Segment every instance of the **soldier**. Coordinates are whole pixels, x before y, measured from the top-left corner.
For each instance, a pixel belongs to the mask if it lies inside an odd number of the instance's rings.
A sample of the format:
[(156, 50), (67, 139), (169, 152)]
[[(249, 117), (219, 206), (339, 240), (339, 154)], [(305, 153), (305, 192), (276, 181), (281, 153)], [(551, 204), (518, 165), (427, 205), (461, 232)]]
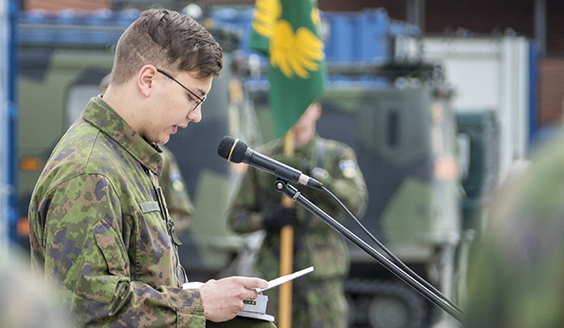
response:
[(544, 149), (541, 154), (523, 174), (510, 180), (499, 190), (491, 201), (488, 210), (489, 222), (470, 264), (468, 303), (463, 328), (513, 328), (564, 327), (564, 297), (564, 244), (562, 236), (564, 232), (564, 140), (560, 140)]
[(268, 286), (267, 281), (258, 278), (236, 277), (208, 281), (198, 289), (182, 289), (188, 280), (178, 259), (177, 240), (157, 178), (161, 173), (164, 160), (158, 143), (166, 143), (178, 128), (201, 120), (201, 105), (210, 89), (213, 78), (218, 76), (222, 67), (222, 50), (208, 31), (191, 18), (172, 11), (152, 9), (144, 12), (124, 33), (118, 42), (109, 85), (104, 95), (92, 98), (82, 113), (61, 139), (46, 164), (33, 192), (29, 212), (32, 268), (46, 280), (60, 287), (59, 299), (70, 308), (81, 326), (122, 327), (205, 327), (207, 320), (220, 322), (234, 318), (244, 305), (243, 299), (254, 299), (257, 295), (255, 288)]
[[(231, 229), (238, 233), (247, 233), (265, 229), (266, 236), (257, 258), (256, 268), (263, 278), (270, 280), (279, 275), (280, 229), (285, 225), (294, 225), (294, 270), (299, 270), (314, 265), (313, 272), (293, 282), (293, 326), (302, 328), (313, 327), (346, 327), (347, 306), (342, 283), (343, 278), (347, 275), (350, 263), (347, 246), (341, 236), (319, 219), (314, 217), (302, 207), (286, 208), (280, 204), (282, 194), (274, 189), (275, 177), (265, 172), (251, 168), (246, 171), (229, 211), (228, 218)], [(360, 218), (366, 209), (368, 198), (367, 190), (363, 176), (358, 167), (355, 153), (348, 145), (319, 137), (316, 132), (316, 123), (322, 111), (320, 103), (312, 103), (293, 127), (295, 134), (295, 155), (290, 157), (282, 154), (284, 139), (277, 139), (261, 147), (260, 152), (281, 162), (298, 169), (320, 181), (340, 199), (351, 211)], [(303, 195), (335, 219), (343, 219), (344, 213), (336, 203), (321, 191), (301, 188)], [(268, 313), (277, 316), (278, 288), (264, 292), (269, 296)]]

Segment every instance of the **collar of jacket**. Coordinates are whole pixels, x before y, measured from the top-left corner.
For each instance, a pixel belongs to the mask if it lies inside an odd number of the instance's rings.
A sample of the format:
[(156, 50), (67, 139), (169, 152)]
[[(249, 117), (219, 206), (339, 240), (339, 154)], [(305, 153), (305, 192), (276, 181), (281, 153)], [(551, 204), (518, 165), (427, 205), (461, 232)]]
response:
[(150, 144), (138, 134), (99, 96), (90, 99), (88, 104), (81, 114), (83, 118), (119, 144), (147, 169), (160, 176), (162, 172), (164, 161), (161, 148), (156, 143)]
[[(307, 154), (311, 152), (312, 150), (316, 145), (318, 139), (320, 138), (316, 131), (315, 134), (313, 138), (304, 145), (302, 147), (294, 149), (294, 153), (297, 154)], [(279, 138), (277, 148), (278, 146), (281, 152), (284, 146), (284, 138)]]

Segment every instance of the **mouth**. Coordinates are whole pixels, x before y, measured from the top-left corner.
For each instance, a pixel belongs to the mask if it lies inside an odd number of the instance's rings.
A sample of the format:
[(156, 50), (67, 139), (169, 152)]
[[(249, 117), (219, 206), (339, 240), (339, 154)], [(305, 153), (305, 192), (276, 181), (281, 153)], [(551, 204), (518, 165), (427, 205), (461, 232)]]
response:
[(187, 127), (188, 123), (180, 125), (173, 125), (172, 128), (172, 132), (173, 130), (172, 134), (173, 134), (177, 133), (179, 128), (183, 128), (183, 129)]

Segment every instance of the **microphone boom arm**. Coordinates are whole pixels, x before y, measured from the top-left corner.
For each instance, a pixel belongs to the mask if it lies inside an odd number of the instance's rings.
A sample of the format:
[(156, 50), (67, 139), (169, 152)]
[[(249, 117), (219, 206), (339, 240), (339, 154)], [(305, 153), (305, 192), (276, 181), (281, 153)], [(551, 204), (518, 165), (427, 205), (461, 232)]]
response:
[(438, 295), (416, 280), (395, 264), (377, 251), (356, 235), (318, 207), (306, 198), (294, 187), (284, 180), (277, 178), (275, 185), (275, 189), (294, 201), (303, 206), (311, 213), (318, 217), (333, 229), (349, 240), (363, 250), (401, 280), (413, 288), (430, 301), (438, 306), (448, 313), (460, 322), (463, 320), (463, 313), (457, 308), (448, 303), (444, 295)]

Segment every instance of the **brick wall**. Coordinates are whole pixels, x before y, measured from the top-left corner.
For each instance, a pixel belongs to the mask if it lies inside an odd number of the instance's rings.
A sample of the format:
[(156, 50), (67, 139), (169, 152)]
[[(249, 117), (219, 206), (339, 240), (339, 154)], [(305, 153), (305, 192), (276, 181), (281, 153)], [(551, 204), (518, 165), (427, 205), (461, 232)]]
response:
[(41, 9), (48, 11), (57, 11), (67, 9), (72, 9), (76, 11), (91, 11), (99, 9), (111, 9), (111, 4), (112, 0), (25, 0), (23, 6), (23, 10)]
[(449, 0), (426, 0), (426, 33), (442, 33), (447, 30), (454, 31), (458, 28), (463, 28), (475, 33), (484, 34), (489, 34), (495, 30), (503, 33), (507, 28), (511, 28), (521, 34), (531, 37), (534, 33), (534, 1), (530, 0), (459, 0), (455, 1)]
[(360, 11), (365, 8), (385, 8), (391, 18), (399, 20), (406, 20), (407, 0), (335, 0), (318, 0), (318, 6), (320, 10), (325, 11), (337, 12), (340, 11)]
[(547, 1), (547, 55), (552, 56), (564, 56), (564, 1)]
[(540, 60), (539, 61), (539, 76), (538, 113), (537, 117), (539, 126), (544, 126), (554, 122), (562, 118), (564, 102), (564, 58), (545, 58)]

